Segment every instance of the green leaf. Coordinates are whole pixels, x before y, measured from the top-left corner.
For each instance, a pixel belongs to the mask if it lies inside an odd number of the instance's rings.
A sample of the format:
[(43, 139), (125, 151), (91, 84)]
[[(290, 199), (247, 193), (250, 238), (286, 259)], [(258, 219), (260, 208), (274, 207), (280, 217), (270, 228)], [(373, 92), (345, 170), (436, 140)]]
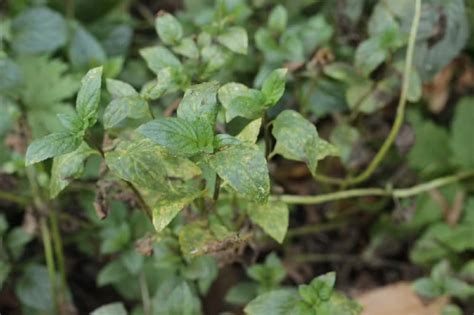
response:
[(474, 121), (474, 98), (464, 98), (457, 104), (454, 118), (452, 123), (451, 134), (451, 146), (453, 154), (453, 162), (458, 165), (465, 168), (470, 169), (474, 169), (474, 143), (472, 140), (472, 136), (474, 132), (474, 126), (471, 121)]
[(189, 37), (187, 38), (183, 38), (179, 43), (179, 44), (172, 47), (173, 52), (191, 59), (198, 59), (199, 57), (199, 51), (197, 46), (193, 38)]
[(3, 287), (3, 285), (7, 278), (12, 268), (11, 268), (12, 266), (8, 263), (7, 262), (2, 260), (1, 262), (0, 260), (0, 291)]
[(278, 242), (282, 243), (285, 237), (288, 228), (289, 220), (289, 211), (288, 207), (285, 203), (279, 202), (270, 202), (263, 205), (250, 205), (247, 211), (249, 215), (251, 220), (260, 226), (264, 231)]
[(236, 305), (243, 305), (248, 303), (257, 296), (257, 292), (258, 286), (255, 282), (241, 282), (236, 285), (230, 288), (227, 292), (225, 298), (225, 302)]
[(169, 184), (167, 182), (168, 178), (175, 178), (190, 179), (200, 173), (199, 168), (193, 163), (187, 159), (171, 156), (162, 148), (156, 145), (151, 141), (147, 139), (139, 139), (134, 141), (123, 141), (118, 145), (114, 151), (108, 152), (105, 155), (106, 162), (111, 171), (117, 176), (122, 179), (130, 182), (142, 188), (146, 188), (161, 191), (168, 191)]
[(204, 125), (199, 121), (192, 123), (180, 118), (159, 118), (145, 124), (138, 128), (137, 131), (153, 141), (170, 151), (170, 153), (177, 155), (190, 156), (203, 152), (211, 153), (213, 149), (213, 141), (214, 137), (212, 128), (206, 124)]
[(72, 111), (68, 112), (57, 114), (57, 116), (59, 120), (63, 126), (65, 128), (73, 133), (78, 133), (82, 130), (84, 126), (83, 122), (79, 117), (75, 111)]
[(184, 225), (179, 232), (179, 242), (181, 251), (186, 259), (190, 260), (195, 257), (207, 254), (207, 248), (208, 244), (218, 241), (212, 234), (206, 222), (200, 220), (194, 221), (192, 223)]
[(177, 112), (178, 117), (191, 122), (200, 120), (214, 126), (218, 110), (217, 101), (217, 91), (219, 86), (217, 82), (207, 82), (191, 86), (187, 89), (179, 106)]
[(309, 285), (300, 285), (298, 290), (300, 295), (304, 301), (311, 305), (318, 305), (324, 302), (329, 301), (333, 293), (333, 289), (335, 284), (336, 279), (336, 275), (334, 272), (330, 272), (323, 275), (319, 276), (312, 280)]
[(186, 268), (183, 272), (184, 277), (189, 280), (197, 281), (201, 293), (206, 294), (213, 282), (216, 278), (218, 276), (219, 270), (216, 259), (211, 256), (207, 255), (205, 256), (200, 256), (195, 258), (190, 261)]
[(33, 236), (25, 231), (21, 226), (17, 226), (11, 230), (8, 234), (6, 238), (5, 244), (11, 255), (14, 260), (17, 260), (23, 255), (25, 247), (33, 238)]
[(120, 258), (122, 263), (126, 268), (130, 274), (134, 275), (138, 275), (139, 273), (142, 269), (144, 261), (144, 257), (142, 254), (138, 253), (136, 249), (132, 249), (122, 254)]
[(70, 61), (74, 68), (85, 69), (104, 64), (107, 58), (106, 54), (104, 50), (96, 38), (90, 33), (81, 25), (77, 23), (74, 26), (74, 32), (68, 48), (68, 56)]
[(285, 7), (281, 5), (277, 5), (277, 6), (273, 8), (268, 19), (268, 25), (269, 29), (273, 31), (273, 32), (282, 33), (285, 31), (287, 25), (288, 15), (287, 11)]
[(172, 315), (195, 315), (200, 314), (200, 300), (192, 293), (190, 286), (184, 281), (174, 289), (170, 294), (166, 302), (167, 314)]
[(380, 39), (377, 37), (371, 37), (360, 44), (357, 48), (355, 56), (355, 66), (366, 76), (367, 76), (384, 62), (388, 56), (387, 50), (381, 47), (380, 43)]
[(268, 199), (270, 187), (268, 171), (266, 160), (263, 153), (256, 146), (242, 144), (229, 146), (217, 152), (210, 157), (210, 165), (224, 181), (224, 183), (229, 185), (241, 196), (247, 199), (260, 203), (264, 203)]
[(24, 54), (31, 54), (52, 53), (65, 44), (67, 40), (67, 34), (68, 30), (66, 22), (60, 14), (45, 7), (35, 7), (26, 10), (14, 18), (11, 25), (12, 39), (12, 47), (17, 53)]
[(177, 57), (170, 51), (167, 48), (159, 46), (150, 47), (146, 48), (140, 50), (140, 54), (145, 60), (148, 66), (151, 70), (157, 74), (163, 69), (167, 67), (174, 68), (174, 69), (181, 68), (181, 63)]
[(259, 291), (262, 292), (270, 291), (279, 287), (280, 283), (284, 280), (287, 274), (285, 268), (278, 257), (275, 253), (272, 253), (266, 257), (264, 264), (260, 264), (254, 265), (248, 268), (246, 272), (249, 277), (259, 283), (260, 287)]
[(237, 27), (230, 27), (224, 30), (224, 32), (217, 36), (217, 41), (230, 50), (236, 53), (243, 54), (247, 54), (248, 42), (248, 37), (245, 28), (235, 26)]
[(148, 103), (144, 99), (138, 95), (133, 96), (127, 96), (119, 98), (112, 100), (106, 108), (104, 112), (103, 120), (104, 128), (109, 129), (115, 127), (120, 123), (127, 118), (139, 119), (150, 116)]
[[(449, 135), (445, 129), (429, 121), (417, 121), (412, 123), (415, 133), (415, 143), (408, 155), (408, 161), (410, 166), (419, 171), (424, 175), (429, 175), (438, 172), (442, 172), (448, 169), (449, 165), (446, 160), (446, 156), (452, 156), (451, 152)], [(463, 148), (467, 145), (464, 142)]]
[(122, 81), (111, 79), (106, 79), (106, 83), (107, 91), (111, 94), (113, 98), (119, 98), (129, 96), (134, 96), (138, 95), (138, 93), (135, 89), (134, 87), (127, 83)]
[(178, 43), (181, 39), (183, 35), (183, 30), (181, 25), (179, 21), (172, 15), (164, 11), (160, 11), (157, 18), (155, 20), (155, 28), (162, 42), (167, 45), (173, 45)]
[(299, 299), (297, 292), (295, 290), (285, 289), (280, 289), (263, 294), (259, 296), (253, 300), (246, 306), (244, 310), (246, 315), (266, 315), (270, 314), (275, 315), (294, 315), (295, 313), (297, 303)]
[(94, 310), (91, 314), (92, 315), (126, 315), (128, 314), (122, 303), (116, 302), (117, 303), (112, 303), (105, 305), (102, 306)]
[(55, 198), (73, 179), (81, 176), (84, 169), (84, 163), (88, 157), (97, 152), (91, 149), (84, 141), (75, 151), (54, 158), (51, 173), (49, 189), (50, 198)]
[(51, 294), (51, 285), (46, 267), (37, 265), (29, 265), (24, 271), (20, 279), (16, 282), (15, 289), (16, 295), (23, 305), (42, 312), (45, 313), (53, 313), (52, 307), (53, 301)]
[(355, 128), (347, 124), (338, 124), (333, 130), (330, 137), (330, 141), (339, 149), (341, 161), (345, 166), (349, 166), (351, 159), (353, 150), (356, 144), (360, 139), (360, 135), (359, 131)]
[(232, 54), (230, 51), (218, 45), (213, 44), (204, 46), (202, 49), (201, 52), (201, 58), (204, 65), (205, 63), (205, 68), (202, 75), (204, 77), (208, 77), (212, 75), (220, 70), (231, 60)]
[(20, 68), (15, 62), (8, 58), (0, 58), (0, 93), (5, 94), (10, 93), (15, 95), (16, 90), (20, 87), (23, 78), (21, 73)]
[(81, 81), (81, 87), (78, 93), (76, 104), (76, 110), (79, 116), (85, 123), (89, 123), (89, 127), (93, 125), (97, 119), (97, 116), (99, 105), (101, 89), (102, 73), (102, 67), (98, 67), (92, 69), (88, 71)]
[(40, 162), (49, 158), (69, 153), (73, 151), (78, 148), (81, 143), (82, 139), (76, 135), (69, 132), (57, 132), (36, 140), (31, 143), (28, 148), (26, 153), (25, 162), (27, 166), (33, 164)]
[(443, 293), (442, 287), (439, 286), (436, 282), (429, 278), (421, 278), (416, 280), (413, 284), (413, 290), (418, 294), (426, 298), (435, 298), (440, 296), (444, 294)]
[(123, 279), (127, 276), (127, 270), (120, 260), (114, 260), (103, 267), (98, 274), (97, 279), (97, 285), (100, 287), (107, 285), (116, 283)]
[(269, 76), (264, 80), (262, 87), (262, 92), (266, 99), (267, 104), (271, 106), (275, 105), (282, 96), (284, 94), (285, 88), (287, 69), (282, 67), (281, 69), (277, 69), (271, 72)]

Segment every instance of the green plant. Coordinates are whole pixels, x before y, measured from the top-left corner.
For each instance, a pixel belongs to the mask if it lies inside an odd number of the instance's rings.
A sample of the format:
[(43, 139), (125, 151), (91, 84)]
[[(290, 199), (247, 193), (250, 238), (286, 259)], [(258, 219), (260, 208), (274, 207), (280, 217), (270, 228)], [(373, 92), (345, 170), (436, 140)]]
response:
[[(8, 245), (0, 251), (0, 285), (10, 274), (23, 309), (33, 314), (56, 313), (75, 302), (68, 284), (68, 265), (64, 247), (75, 245), (85, 257), (103, 256), (95, 281), (100, 288), (113, 287), (125, 301), (133, 301), (132, 314), (202, 314), (204, 298), (218, 277), (219, 267), (239, 260), (246, 248), (254, 248), (262, 263), (244, 266), (248, 280), (237, 282), (226, 295), (227, 303), (243, 307), (247, 314), (322, 314), (359, 314), (360, 306), (334, 290), (335, 273), (326, 273), (295, 289), (290, 286), (287, 261), (300, 263), (339, 260), (347, 256), (303, 252), (292, 258), (295, 237), (356, 222), (350, 211), (373, 216), (369, 243), (356, 258), (368, 265), (385, 262), (376, 255), (387, 239), (413, 243), (408, 252), (412, 263), (432, 269), (431, 277), (415, 281), (415, 290), (431, 298), (447, 294), (465, 306), (472, 287), (449, 272), (449, 263), (463, 275), (471, 269), (463, 257), (472, 250), (472, 180), (474, 173), (471, 121), (474, 117), (472, 98), (463, 97), (455, 107), (453, 118), (435, 122), (419, 108), (407, 109), (408, 103), (422, 103), (423, 87), (461, 52), (469, 35), (463, 1), (356, 1), (352, 4), (323, 1), (242, 1), (219, 0), (211, 4), (206, 1), (185, 1), (188, 9), (173, 14), (161, 9), (155, 18), (141, 2), (114, 1), (94, 9), (80, 1), (51, 4), (64, 15), (44, 5), (10, 4), (8, 19), (0, 21), (0, 102), (6, 113), (0, 117), (0, 137), (7, 139), (0, 153), (1, 171), (21, 181), (27, 192), (18, 194), (0, 190), (0, 197), (34, 217), (42, 243), (46, 267), (35, 262), (15, 269), (25, 245), (33, 241), (34, 236), (10, 225), (8, 216), (0, 216), (0, 235)], [(298, 208), (332, 202), (335, 209), (321, 211), (318, 219), (329, 222), (290, 229), (299, 219)], [(309, 190), (296, 190), (281, 174), (289, 166), (302, 164), (308, 172)], [(406, 208), (415, 199), (415, 213), (401, 224), (386, 213), (391, 201)], [(416, 141), (405, 159), (398, 149), (407, 122), (413, 127)], [(116, 303), (99, 307), (93, 314), (127, 314), (126, 308)], [(80, 225), (70, 239), (61, 235), (61, 223), (70, 219)], [(396, 166), (404, 164), (417, 179), (396, 180)], [(60, 210), (76, 204), (85, 214), (85, 219)], [(127, 12), (132, 8), (146, 19), (138, 22)], [(343, 34), (348, 29), (358, 30), (357, 41)], [(372, 139), (374, 121), (385, 129)], [(446, 306), (445, 314), (457, 314), (457, 305)], [(153, 38), (140, 32), (154, 29), (160, 42)], [(394, 119), (384, 119), (395, 102)], [(43, 301), (30, 298), (39, 289)], [(131, 46), (141, 58), (127, 55)], [(337, 6), (340, 22), (330, 14)], [(358, 162), (355, 155), (369, 156)], [(132, 42), (133, 27), (138, 39)], [(370, 181), (370, 186), (357, 186)]]

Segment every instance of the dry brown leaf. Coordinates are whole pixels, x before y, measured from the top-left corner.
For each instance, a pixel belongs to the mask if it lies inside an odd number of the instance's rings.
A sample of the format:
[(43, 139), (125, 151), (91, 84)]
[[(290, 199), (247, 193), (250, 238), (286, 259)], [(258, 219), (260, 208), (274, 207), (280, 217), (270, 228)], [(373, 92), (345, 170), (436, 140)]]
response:
[(429, 304), (425, 305), (417, 295), (412, 290), (410, 283), (406, 282), (400, 282), (390, 285), (369, 291), (358, 297), (357, 300), (364, 308), (362, 315), (440, 315), (444, 305), (448, 302), (446, 298), (440, 298)]
[(453, 78), (455, 67), (456, 69), (456, 63), (452, 62), (436, 75), (431, 82), (423, 86), (423, 98), (427, 101), (430, 110), (434, 113), (439, 113), (444, 109), (449, 98), (450, 93), (450, 89), (449, 85)]

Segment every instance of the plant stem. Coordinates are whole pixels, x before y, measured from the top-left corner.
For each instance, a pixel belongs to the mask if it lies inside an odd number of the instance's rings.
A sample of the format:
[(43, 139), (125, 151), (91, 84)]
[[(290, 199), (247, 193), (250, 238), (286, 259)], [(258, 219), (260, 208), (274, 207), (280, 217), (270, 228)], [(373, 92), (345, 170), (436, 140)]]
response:
[(218, 202), (217, 201), (219, 197), (220, 190), (221, 180), (220, 176), (216, 174), (215, 184), (214, 187), (213, 198), (214, 202)]
[(410, 80), (417, 33), (421, 14), (421, 0), (415, 0), (415, 12), (410, 32), (409, 40), (404, 68), (402, 89), (397, 109), (395, 120), (388, 136), (379, 150), (366, 169), (356, 177), (349, 177), (345, 179), (332, 178), (324, 176), (319, 176), (320, 181), (332, 184), (338, 184), (344, 186), (358, 184), (365, 181), (371, 176), (381, 163), (396, 139), (404, 120), (408, 92), (410, 84)]
[(354, 189), (319, 195), (313, 196), (283, 195), (271, 196), (269, 200), (276, 201), (281, 201), (290, 204), (311, 204), (311, 205), (324, 203), (326, 202), (340, 200), (358, 197), (375, 196), (380, 196), (398, 198), (408, 198), (425, 192), (470, 178), (474, 177), (474, 172), (470, 172), (465, 172), (454, 175), (443, 177), (424, 183), (408, 188), (391, 189), (375, 188)]
[(25, 206), (28, 205), (29, 201), (28, 198), (22, 197), (10, 192), (0, 191), (0, 200), (3, 200), (8, 202), (17, 204), (21, 206)]
[(55, 269), (55, 265), (52, 247), (51, 242), (51, 237), (49, 229), (45, 218), (40, 219), (40, 225), (42, 237), (43, 244), (48, 272), (51, 286), (51, 292), (54, 305), (54, 313), (58, 315), (59, 307), (59, 302), (58, 295)]
[(305, 235), (309, 234), (313, 234), (323, 232), (337, 229), (341, 227), (342, 226), (347, 224), (347, 221), (335, 221), (333, 222), (321, 223), (310, 225), (289, 229), (287, 233), (287, 237), (293, 237)]
[(50, 221), (54, 250), (58, 265), (58, 269), (60, 274), (61, 280), (61, 291), (64, 294), (67, 290), (67, 282), (65, 266), (65, 262), (63, 248), (63, 244), (60, 232), (58, 218), (56, 209), (53, 207), (51, 207), (49, 213)]
[(262, 125), (264, 129), (264, 133), (265, 153), (265, 157), (268, 161), (269, 160), (269, 156), (271, 152), (271, 136), (269, 131), (268, 120), (268, 116), (266, 111), (265, 111), (262, 117)]
[(152, 315), (152, 310), (151, 308), (152, 306), (150, 302), (150, 296), (148, 287), (145, 275), (143, 271), (143, 269), (140, 273), (139, 278), (139, 282), (142, 299), (143, 309), (144, 315)]

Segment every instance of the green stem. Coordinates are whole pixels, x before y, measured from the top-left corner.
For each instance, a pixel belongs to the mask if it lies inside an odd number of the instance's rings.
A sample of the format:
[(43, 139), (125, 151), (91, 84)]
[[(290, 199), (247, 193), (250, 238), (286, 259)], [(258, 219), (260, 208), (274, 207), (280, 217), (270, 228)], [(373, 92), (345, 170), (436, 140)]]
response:
[(0, 200), (3, 200), (8, 202), (17, 204), (21, 206), (25, 206), (28, 205), (29, 201), (28, 198), (23, 197), (13, 193), (2, 191), (0, 191)]
[(53, 251), (51, 243), (51, 237), (50, 232), (45, 219), (43, 217), (40, 221), (40, 225), (45, 256), (51, 287), (51, 292), (54, 305), (54, 313), (57, 314), (59, 313), (59, 303), (57, 286), (55, 270), (55, 265)]
[(262, 125), (264, 129), (264, 134), (265, 152), (265, 156), (267, 160), (269, 160), (271, 151), (271, 136), (269, 130), (268, 122), (269, 122), (268, 116), (266, 111), (265, 111), (262, 117)]
[(319, 180), (332, 184), (347, 185), (352, 185), (361, 183), (368, 179), (378, 167), (388, 152), (395, 140), (403, 123), (404, 119), (411, 74), (417, 33), (421, 14), (421, 0), (415, 0), (415, 12), (412, 23), (404, 68), (403, 78), (403, 82), (395, 120), (388, 136), (379, 150), (366, 169), (356, 177), (349, 177), (345, 179), (329, 178), (331, 177), (320, 176)]
[(474, 177), (474, 172), (465, 172), (440, 178), (424, 183), (408, 188), (392, 189), (372, 188), (354, 189), (325, 194), (314, 196), (282, 195), (276, 196), (271, 196), (269, 200), (284, 202), (288, 204), (299, 204), (303, 205), (308, 204), (314, 205), (332, 201), (340, 200), (358, 197), (379, 196), (398, 198), (407, 198), (441, 187)]
[(61, 277), (61, 290), (64, 295), (67, 290), (67, 282), (65, 266), (65, 262), (63, 248), (63, 244), (60, 232), (57, 213), (55, 208), (51, 207), (49, 212), (51, 228), (54, 250), (56, 257), (58, 265), (59, 272)]
[(142, 299), (143, 309), (144, 315), (152, 315), (152, 305), (150, 301), (150, 296), (148, 287), (145, 275), (143, 271), (143, 269), (140, 273), (139, 278), (139, 282)]
[(322, 232), (334, 230), (339, 228), (342, 226), (346, 225), (348, 223), (345, 221), (335, 221), (333, 222), (321, 223), (310, 225), (289, 229), (287, 233), (287, 237), (294, 237), (301, 236), (309, 234), (314, 234)]

